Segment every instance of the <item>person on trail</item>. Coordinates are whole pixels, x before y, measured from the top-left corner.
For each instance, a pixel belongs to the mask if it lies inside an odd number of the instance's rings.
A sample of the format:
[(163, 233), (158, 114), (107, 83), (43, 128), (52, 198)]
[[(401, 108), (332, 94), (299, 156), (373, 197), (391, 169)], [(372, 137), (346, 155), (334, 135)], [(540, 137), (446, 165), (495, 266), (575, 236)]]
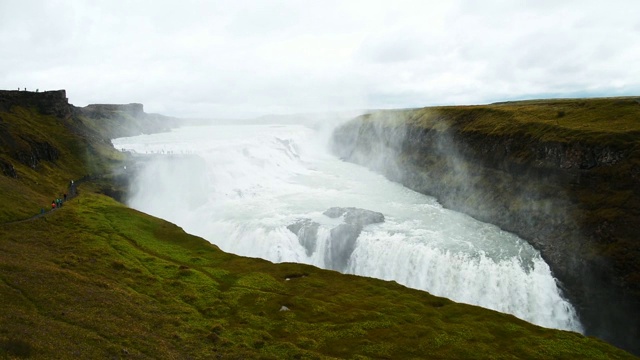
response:
[(56, 205), (57, 207), (56, 202), (55, 200), (54, 200), (51, 205), (53, 211), (53, 209), (56, 209)]
[(65, 193), (63, 194), (63, 198), (64, 200), (62, 201), (66, 202), (67, 198), (67, 194)]

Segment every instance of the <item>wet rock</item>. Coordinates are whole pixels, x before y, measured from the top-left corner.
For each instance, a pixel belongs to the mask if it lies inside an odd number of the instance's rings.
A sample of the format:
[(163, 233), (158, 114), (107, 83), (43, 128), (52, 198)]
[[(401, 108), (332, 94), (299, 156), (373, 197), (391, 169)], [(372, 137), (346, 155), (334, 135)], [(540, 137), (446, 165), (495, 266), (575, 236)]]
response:
[(305, 248), (306, 255), (309, 256), (315, 252), (317, 244), (317, 235), (319, 224), (309, 219), (298, 219), (295, 223), (288, 226), (287, 227), (290, 231), (297, 235), (299, 243)]
[(329, 217), (332, 218), (337, 218), (343, 215), (347, 210), (347, 208), (335, 207), (333, 207), (323, 212), (324, 215)]
[[(518, 132), (490, 133), (463, 130), (455, 125), (486, 114), (470, 111), (463, 114), (440, 115), (432, 118), (434, 124), (446, 124), (445, 131), (438, 126), (416, 125), (411, 121), (402, 126), (397, 126), (398, 121), (387, 123), (384, 112), (352, 121), (334, 131), (332, 145), (334, 154), (346, 160), (363, 165), (413, 190), (436, 198), (444, 207), (465, 213), (479, 220), (494, 224), (525, 239), (539, 250), (560, 283), (566, 296), (576, 307), (587, 335), (597, 336), (625, 349), (640, 355), (640, 321), (627, 315), (640, 311), (640, 285), (637, 261), (633, 254), (638, 252), (636, 225), (639, 221), (640, 170), (638, 152), (623, 144), (603, 140), (602, 143), (582, 142), (579, 136), (565, 141), (548, 141)], [(397, 131), (396, 127), (405, 128), (405, 136), (390, 140), (386, 133)], [(381, 156), (395, 156), (398, 162), (384, 161), (385, 167), (376, 166)], [(382, 148), (388, 154), (379, 154)]]
[[(379, 223), (384, 221), (384, 214), (368, 210), (351, 207), (333, 207), (322, 213), (331, 218), (337, 218), (344, 216), (344, 224), (341, 224), (331, 229), (324, 254), (325, 265), (330, 269), (340, 271), (344, 271), (355, 248), (357, 239), (362, 231), (363, 227), (370, 224)], [(317, 249), (319, 223), (315, 222), (310, 219), (305, 218), (298, 220), (294, 223), (287, 226), (290, 231), (297, 235), (299, 243), (304, 247), (307, 256), (311, 256)]]
[(325, 263), (329, 268), (339, 271), (344, 271), (355, 248), (356, 242), (364, 226), (371, 224), (384, 222), (384, 214), (369, 210), (351, 207), (332, 207), (322, 214), (331, 218), (340, 218), (342, 215), (345, 223), (333, 228), (330, 233), (330, 237), (328, 241), (327, 251), (325, 253)]
[(369, 210), (351, 207), (342, 208), (340, 207), (332, 207), (324, 212), (323, 214), (331, 218), (337, 218), (344, 215), (344, 220), (347, 224), (363, 226), (371, 224), (384, 222), (385, 219), (383, 213), (376, 212)]
[(330, 235), (327, 252), (325, 252), (325, 264), (331, 269), (339, 271), (344, 271), (355, 248), (356, 241), (362, 230), (362, 225), (346, 224), (341, 224), (331, 230)]
[(17, 173), (14, 167), (11, 163), (0, 160), (0, 169), (2, 173), (6, 176), (14, 178), (17, 178)]

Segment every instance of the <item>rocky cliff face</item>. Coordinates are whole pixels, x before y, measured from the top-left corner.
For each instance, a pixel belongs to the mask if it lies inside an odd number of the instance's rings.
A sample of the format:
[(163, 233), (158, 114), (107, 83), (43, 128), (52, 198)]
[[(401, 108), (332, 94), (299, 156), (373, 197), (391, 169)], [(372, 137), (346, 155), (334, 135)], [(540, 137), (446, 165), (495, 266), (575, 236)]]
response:
[(165, 131), (177, 125), (177, 119), (159, 115), (145, 113), (142, 104), (95, 104), (80, 108), (69, 104), (65, 90), (38, 92), (0, 90), (0, 174), (14, 178), (19, 177), (18, 165), (22, 164), (36, 170), (43, 161), (55, 163), (60, 159), (64, 150), (55, 144), (67, 135), (58, 133), (58, 125), (94, 145), (87, 145), (89, 149), (103, 145), (111, 147), (110, 138)]
[[(55, 162), (60, 158), (60, 151), (48, 141), (46, 134), (42, 135), (35, 133), (18, 133), (10, 130), (11, 125), (0, 118), (0, 148), (7, 152), (8, 157), (35, 170), (42, 161)], [(43, 115), (50, 115), (62, 121), (68, 120), (71, 115), (71, 108), (67, 101), (65, 90), (58, 91), (37, 92), (17, 91), (0, 91), (0, 112), (11, 112), (15, 107), (34, 108)], [(7, 159), (0, 159), (0, 167), (4, 175), (15, 178), (17, 174), (13, 164)]]
[(144, 115), (144, 109), (143, 104), (135, 103), (131, 103), (129, 104), (90, 104), (83, 108), (81, 108), (82, 112), (86, 114), (92, 118), (107, 118), (112, 114), (117, 112), (128, 114), (132, 116), (139, 116)]
[[(65, 90), (37, 92), (27, 91), (0, 90), (0, 112), (10, 113), (15, 108), (35, 109), (40, 114), (53, 116), (67, 125), (70, 130), (89, 136), (99, 135), (107, 141), (112, 138), (167, 131), (178, 125), (178, 119), (162, 115), (145, 113), (143, 105), (138, 103), (124, 104), (92, 104), (85, 107), (76, 107), (68, 103)], [(23, 139), (33, 151), (21, 151), (16, 155), (22, 163), (33, 165), (41, 159), (54, 161), (57, 157), (55, 149), (31, 139)], [(9, 139), (5, 137), (5, 145), (14, 145), (18, 139)], [(89, 118), (92, 124), (88, 126), (86, 122), (79, 120), (80, 117)]]
[(92, 104), (85, 107), (74, 109), (74, 113), (79, 116), (83, 116), (101, 122), (100, 126), (104, 133), (109, 139), (128, 136), (168, 131), (173, 127), (177, 127), (177, 119), (157, 114), (149, 114), (145, 113), (142, 104), (134, 103), (129, 104)]
[(486, 121), (483, 116), (462, 110), (449, 118), (441, 113), (426, 123), (413, 121), (417, 115), (411, 112), (393, 113), (383, 112), (357, 119), (335, 130), (333, 151), (342, 158), (367, 166), (416, 191), (436, 197), (444, 206), (463, 212), (517, 234), (539, 249), (580, 314), (587, 334), (597, 336), (636, 353), (640, 353), (640, 282), (640, 156), (637, 146), (623, 141), (598, 143), (581, 141), (580, 135), (566, 141), (548, 141), (519, 130), (507, 132), (469, 130), (471, 121)]
[(55, 91), (36, 92), (24, 91), (0, 91), (0, 112), (9, 112), (15, 106), (28, 107), (26, 108), (35, 107), (42, 115), (52, 115), (64, 119), (71, 117), (71, 109), (69, 105), (65, 90), (57, 90)]

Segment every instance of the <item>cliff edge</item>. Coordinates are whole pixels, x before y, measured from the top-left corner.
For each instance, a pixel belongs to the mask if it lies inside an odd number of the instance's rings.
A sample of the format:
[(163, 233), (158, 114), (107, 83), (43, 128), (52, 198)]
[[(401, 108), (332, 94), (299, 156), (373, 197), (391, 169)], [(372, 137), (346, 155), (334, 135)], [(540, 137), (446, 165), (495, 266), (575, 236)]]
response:
[(566, 295), (577, 308), (587, 334), (597, 336), (625, 349), (640, 354), (640, 240), (640, 98), (609, 98), (604, 99), (548, 100), (516, 102), (477, 106), (436, 107), (419, 109), (381, 111), (362, 116), (336, 129), (333, 138), (333, 151), (343, 159), (365, 165), (418, 192), (436, 197), (444, 206), (465, 213), (519, 235), (539, 250), (561, 283)]
[[(12, 165), (13, 173), (0, 175), (0, 358), (75, 359), (133, 358), (138, 359), (201, 358), (263, 359), (412, 358), (464, 359), (526, 358), (589, 359), (631, 359), (635, 357), (600, 340), (565, 331), (542, 328), (506, 314), (454, 302), (387, 281), (344, 274), (300, 264), (274, 264), (267, 261), (228, 254), (206, 240), (188, 234), (175, 225), (134, 210), (103, 195), (104, 185), (115, 179), (107, 177), (109, 170), (123, 169), (124, 154), (115, 150), (108, 139), (113, 126), (105, 116), (94, 119), (78, 113), (62, 98), (59, 103), (71, 109), (71, 117), (60, 117), (40, 112), (38, 101), (49, 101), (30, 94), (18, 94), (31, 97), (35, 103), (9, 103), (10, 111), (0, 110), (0, 159)], [(66, 189), (72, 178), (79, 192), (62, 207), (41, 213), (41, 208)], [(38, 157), (36, 143), (46, 143), (57, 152), (55, 156), (38, 158), (37, 164), (17, 159), (18, 150)], [(140, 106), (104, 106), (105, 111), (140, 110)]]
[(142, 104), (136, 103), (128, 104), (91, 104), (84, 107), (74, 107), (74, 113), (80, 117), (86, 117), (99, 124), (102, 134), (109, 139), (144, 134), (163, 132), (169, 131), (170, 129), (178, 126), (179, 122), (177, 118), (156, 114), (145, 113)]
[(35, 107), (42, 115), (53, 115), (60, 118), (69, 118), (71, 115), (71, 109), (69, 105), (65, 90), (59, 90), (39, 92), (8, 90), (0, 90), (0, 112), (10, 112), (13, 107)]
[(0, 222), (23, 219), (39, 212), (50, 203), (52, 196), (63, 192), (59, 185), (91, 175), (112, 173), (114, 169), (121, 169), (125, 155), (115, 150), (111, 143), (111, 138), (164, 131), (177, 126), (178, 120), (170, 117), (145, 113), (142, 104), (72, 106), (68, 101), (65, 90), (37, 92), (25, 91), (0, 90), (0, 191), (7, 195), (0, 204)]

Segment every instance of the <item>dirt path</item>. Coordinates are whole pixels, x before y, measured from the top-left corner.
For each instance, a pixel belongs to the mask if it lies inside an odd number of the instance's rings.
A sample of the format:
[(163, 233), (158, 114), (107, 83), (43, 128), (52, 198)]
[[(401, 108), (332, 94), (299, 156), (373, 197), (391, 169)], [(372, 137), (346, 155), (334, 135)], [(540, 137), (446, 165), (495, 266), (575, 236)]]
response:
[[(63, 201), (63, 204), (69, 201), (77, 196), (79, 192), (78, 191), (77, 186), (82, 183), (95, 179), (97, 177), (86, 176), (81, 179), (76, 181), (71, 181), (68, 187), (67, 196), (66, 200)], [(0, 223), (0, 225), (6, 225), (17, 224), (35, 220), (46, 216), (61, 208), (55, 207), (57, 208), (50, 209), (40, 213), (28, 218), (24, 219)]]

